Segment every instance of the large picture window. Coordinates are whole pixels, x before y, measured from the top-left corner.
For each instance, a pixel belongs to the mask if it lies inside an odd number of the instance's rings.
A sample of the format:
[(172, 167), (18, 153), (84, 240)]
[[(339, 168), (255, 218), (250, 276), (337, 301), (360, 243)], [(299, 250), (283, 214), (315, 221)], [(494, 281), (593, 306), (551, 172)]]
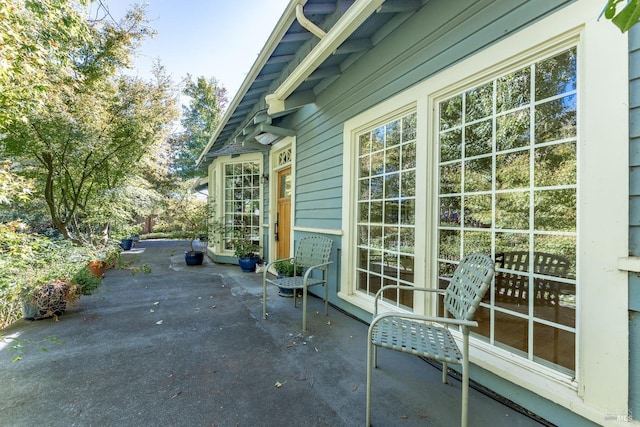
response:
[[(358, 184), (357, 254), (358, 258), (357, 277), (357, 290), (373, 295), (385, 284), (401, 284), (410, 285), (414, 284), (415, 206), (416, 162), (416, 113), (414, 112), (360, 133), (357, 138), (359, 171)], [(394, 292), (383, 295), (388, 302), (409, 308), (413, 307), (412, 292)]]
[(256, 245), (260, 246), (260, 163), (255, 161), (243, 161), (245, 162), (228, 163), (224, 165), (223, 189), (224, 199), (224, 219), (225, 227), (223, 244), (224, 250), (234, 250), (231, 241), (235, 238), (248, 238)]
[[(628, 275), (623, 262), (628, 255), (629, 197), (628, 47), (623, 36), (597, 21), (595, 1), (571, 3), (539, 21), (428, 76), (406, 90), (384, 99), (345, 121), (343, 209), (344, 235), (338, 297), (366, 312), (374, 311), (373, 293), (386, 283), (400, 283), (418, 287), (444, 288), (462, 256), (478, 251), (494, 258), (496, 275), (474, 318), (479, 323), (470, 342), (471, 363), (599, 423), (601, 409), (626, 414), (629, 394), (623, 386), (629, 378), (628, 364), (611, 362), (628, 358), (628, 310), (629, 298)], [(386, 296), (381, 310), (390, 305), (420, 314), (435, 315), (442, 308), (437, 298), (419, 297), (412, 301), (402, 294)], [(414, 122), (415, 140), (387, 141), (396, 122), (402, 129), (405, 120)], [(408, 194), (401, 178), (399, 199), (395, 197), (395, 174), (411, 177), (414, 194)], [(398, 169), (394, 146), (406, 144), (416, 160), (407, 164), (403, 149)], [(622, 73), (619, 79), (607, 78), (613, 68)], [(414, 210), (402, 211), (409, 202)]]
[(438, 264), (441, 287), (445, 287), (457, 261), (465, 254), (479, 252), (491, 255), (496, 261), (497, 274), (493, 285), (483, 302), (478, 317), (481, 327), (476, 331), (492, 344), (520, 354), (529, 359), (572, 374), (575, 370), (576, 304), (577, 152), (577, 60), (576, 47), (562, 52), (440, 101), (438, 117), (439, 134), (439, 239)]

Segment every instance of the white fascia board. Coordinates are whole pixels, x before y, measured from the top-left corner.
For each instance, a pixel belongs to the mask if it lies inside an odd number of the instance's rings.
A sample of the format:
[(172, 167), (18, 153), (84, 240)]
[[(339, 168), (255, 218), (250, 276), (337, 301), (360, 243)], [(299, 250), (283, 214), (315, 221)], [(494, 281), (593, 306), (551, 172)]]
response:
[(357, 0), (337, 22), (287, 78), (276, 90), (275, 92), (266, 96), (266, 101), (269, 107), (268, 114), (272, 115), (283, 111), (285, 107), (284, 104), (285, 99), (308, 77), (372, 14), (384, 3), (384, 0)]
[(298, 0), (291, 0), (286, 8), (258, 56), (239, 89), (222, 118), (220, 123), (197, 160), (195, 165), (200, 166), (206, 154), (217, 139), (233, 113), (255, 79), (277, 46), (284, 35), (296, 18), (296, 6), (301, 2)]

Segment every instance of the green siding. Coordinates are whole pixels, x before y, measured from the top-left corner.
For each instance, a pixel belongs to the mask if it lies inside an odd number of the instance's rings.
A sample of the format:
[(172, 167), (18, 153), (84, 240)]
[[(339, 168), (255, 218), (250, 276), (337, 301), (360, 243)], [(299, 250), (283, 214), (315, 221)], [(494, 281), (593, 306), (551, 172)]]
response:
[(487, 0), (471, 2), (453, 2), (445, 0), (431, 1), (352, 65), (330, 86), (318, 95), (315, 104), (307, 106), (285, 120), (283, 126), (297, 128), (296, 188), (296, 226), (305, 227), (327, 226), (333, 229), (342, 229), (342, 214), (341, 203), (326, 204), (319, 210), (317, 200), (342, 200), (342, 164), (343, 140), (342, 129), (345, 121), (495, 42), (507, 37), (521, 28), (570, 2), (561, 0), (542, 2), (513, 1), (503, 2)]

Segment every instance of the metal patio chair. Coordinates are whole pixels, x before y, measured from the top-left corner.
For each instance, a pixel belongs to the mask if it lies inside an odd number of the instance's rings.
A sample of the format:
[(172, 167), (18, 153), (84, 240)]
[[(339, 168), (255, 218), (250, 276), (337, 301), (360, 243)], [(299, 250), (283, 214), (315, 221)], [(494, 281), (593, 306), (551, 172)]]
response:
[[(294, 308), (297, 304), (297, 291), (302, 289), (302, 302), (303, 310), (302, 329), (306, 332), (307, 289), (312, 286), (324, 285), (325, 294), (324, 298), (325, 306), (325, 315), (328, 315), (328, 284), (327, 280), (328, 272), (328, 266), (332, 263), (329, 259), (331, 253), (333, 242), (331, 239), (321, 236), (311, 236), (300, 239), (298, 244), (295, 256), (293, 257), (276, 260), (268, 263), (263, 273), (263, 319), (267, 319), (267, 284), (275, 285), (282, 289), (289, 289), (293, 290), (293, 296)], [(294, 265), (293, 269), (294, 273), (293, 277), (272, 278), (273, 276), (269, 271), (269, 267), (277, 262), (290, 260)], [(312, 277), (314, 272), (320, 272), (322, 278)], [(295, 275), (298, 271), (302, 267), (302, 275)]]
[[(401, 285), (384, 285), (376, 294), (373, 318), (368, 331), (367, 372), (366, 417), (366, 425), (370, 426), (371, 412), (371, 383), (373, 367), (377, 367), (377, 346), (416, 355), (443, 363), (442, 377), (443, 383), (447, 383), (448, 363), (460, 364), (462, 368), (462, 396), (461, 423), (463, 427), (467, 425), (468, 388), (469, 380), (468, 366), (469, 362), (469, 327), (474, 327), (479, 324), (472, 319), (494, 275), (494, 263), (488, 256), (481, 254), (472, 254), (465, 257), (458, 265), (446, 289), (432, 289)], [(412, 291), (433, 292), (444, 296), (444, 317), (426, 316), (405, 312), (392, 311), (378, 314), (378, 302), (386, 289), (404, 289)], [(448, 326), (458, 326), (462, 335), (462, 351), (457, 345)]]

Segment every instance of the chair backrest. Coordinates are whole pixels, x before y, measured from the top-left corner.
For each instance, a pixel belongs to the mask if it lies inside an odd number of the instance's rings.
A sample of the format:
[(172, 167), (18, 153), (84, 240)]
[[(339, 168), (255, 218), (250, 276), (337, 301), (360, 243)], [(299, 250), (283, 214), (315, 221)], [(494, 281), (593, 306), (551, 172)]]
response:
[(447, 286), (444, 301), (445, 309), (457, 319), (464, 320), (472, 320), (479, 305), (484, 295), (489, 287), (494, 274), (494, 263), (491, 258), (483, 254), (476, 253), (465, 256), (456, 269), (449, 285)]
[(296, 266), (305, 268), (329, 262), (333, 241), (327, 237), (321, 236), (308, 236), (299, 240), (294, 261)]
[[(570, 266), (569, 259), (561, 255), (541, 252), (535, 252), (532, 257), (529, 251), (515, 251), (496, 254), (496, 266), (500, 269), (511, 270), (509, 271), (497, 271), (495, 277), (495, 300), (503, 303), (528, 305), (528, 299), (532, 294), (535, 306), (556, 306), (559, 302), (559, 295), (563, 289), (572, 286), (553, 280), (552, 277), (558, 277), (567, 278)], [(532, 261), (534, 274), (551, 277), (534, 276), (534, 291), (529, 293), (529, 274), (520, 274), (518, 272), (529, 273), (531, 269), (530, 261)]]

